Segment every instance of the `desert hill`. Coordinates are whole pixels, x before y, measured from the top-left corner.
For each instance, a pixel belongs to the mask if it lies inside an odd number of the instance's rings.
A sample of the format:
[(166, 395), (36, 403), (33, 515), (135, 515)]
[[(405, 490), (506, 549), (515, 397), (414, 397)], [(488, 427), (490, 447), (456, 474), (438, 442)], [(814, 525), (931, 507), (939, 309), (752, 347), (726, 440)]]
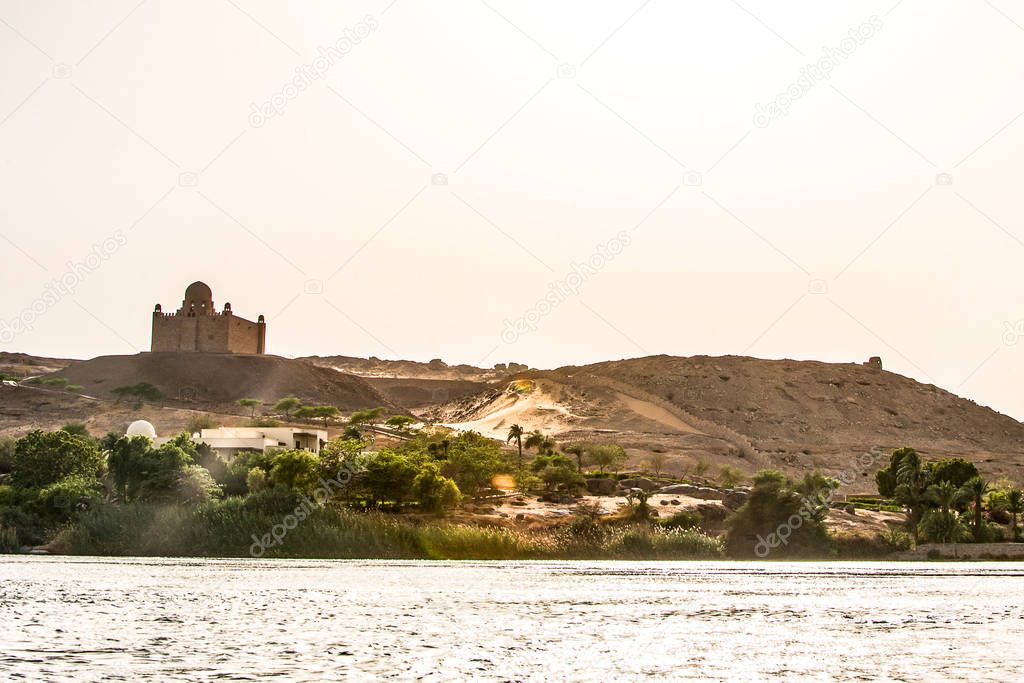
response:
[(500, 363), (491, 368), (481, 368), (466, 364), (450, 365), (438, 358), (426, 363), (403, 360), (383, 360), (375, 357), (361, 358), (342, 356), (311, 356), (300, 359), (317, 365), (364, 377), (446, 380), (456, 380), (474, 382), (490, 382), (505, 378), (510, 374), (527, 370), (528, 366), (515, 363)]
[[(137, 408), (126, 402), (119, 403), (77, 395), (60, 389), (31, 386), (0, 386), (0, 436), (20, 436), (33, 429), (56, 430), (71, 422), (83, 423), (93, 435), (102, 435), (111, 431), (122, 433), (133, 420), (143, 419), (151, 422), (161, 435), (177, 433), (197, 411), (184, 408), (145, 405)], [(209, 413), (210, 417), (216, 424), (227, 425), (243, 424), (244, 418), (237, 415)]]
[(246, 355), (181, 352), (145, 353), (128, 356), (103, 356), (73, 364), (49, 376), (67, 379), (70, 384), (83, 386), (82, 393), (106, 399), (114, 398), (112, 389), (141, 382), (151, 383), (160, 390), (168, 404), (209, 409), (233, 410), (232, 405), (238, 398), (253, 397), (271, 403), (284, 396), (293, 394), (310, 404), (331, 404), (346, 412), (383, 405), (397, 411), (401, 410), (361, 378), (320, 367), (304, 361), (267, 355)]
[[(851, 471), (855, 458), (874, 448), (882, 452), (910, 444), (930, 458), (962, 456), (975, 461), (988, 477), (1006, 476), (1024, 482), (1024, 423), (943, 390), (870, 365), (729, 357), (648, 357), (546, 370), (524, 370), (522, 366), (482, 368), (337, 356), (305, 359), (222, 354), (146, 353), (133, 356), (106, 356), (78, 362), (10, 354), (0, 356), (2, 361), (34, 369), (33, 374), (58, 366), (52, 375), (84, 388), (79, 392), (102, 400), (96, 402), (43, 387), (9, 387), (0, 397), (0, 430), (61, 424), (71, 419), (107, 424), (128, 418), (127, 407), (112, 401), (112, 388), (147, 381), (162, 390), (167, 412), (153, 417), (159, 421), (184, 421), (185, 409), (240, 414), (233, 401), (249, 395), (270, 402), (291, 393), (310, 403), (329, 403), (346, 412), (382, 405), (394, 412), (410, 411), (430, 421), (479, 432), (503, 440), (511, 423), (553, 434), (562, 443), (591, 440), (614, 441), (625, 446), (634, 466), (653, 457), (666, 460), (665, 472), (704, 471), (711, 477), (726, 463), (747, 472), (770, 466), (795, 474), (816, 467), (833, 474)], [(872, 491), (874, 466), (862, 468), (858, 489)]]
[(873, 489), (873, 469), (854, 467), (855, 458), (875, 448), (884, 451), (910, 444), (930, 458), (962, 456), (975, 461), (986, 475), (1024, 479), (1024, 424), (939, 388), (867, 365), (729, 357), (682, 357), (656, 356), (520, 374), (506, 387), (431, 408), (427, 415), (441, 422), (502, 437), (512, 423), (554, 434), (559, 440), (614, 440), (625, 446), (635, 464), (657, 452), (669, 456), (668, 471), (691, 470), (703, 461), (712, 472), (725, 463), (749, 472), (768, 466), (792, 472), (819, 468), (834, 474), (860, 468), (864, 491)]
[(59, 359), (33, 356), (25, 353), (5, 352), (0, 352), (0, 373), (18, 378), (55, 372), (79, 361), (68, 359)]

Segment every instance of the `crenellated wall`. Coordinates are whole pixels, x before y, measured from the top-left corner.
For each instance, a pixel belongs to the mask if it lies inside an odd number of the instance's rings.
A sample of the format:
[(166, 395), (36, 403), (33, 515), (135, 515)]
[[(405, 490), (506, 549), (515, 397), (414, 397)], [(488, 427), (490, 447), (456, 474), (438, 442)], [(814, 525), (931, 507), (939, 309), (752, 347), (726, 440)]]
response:
[(191, 317), (182, 315), (153, 312), (151, 352), (193, 351), (219, 353), (260, 354), (265, 353), (265, 324), (252, 322), (229, 313), (221, 313)]

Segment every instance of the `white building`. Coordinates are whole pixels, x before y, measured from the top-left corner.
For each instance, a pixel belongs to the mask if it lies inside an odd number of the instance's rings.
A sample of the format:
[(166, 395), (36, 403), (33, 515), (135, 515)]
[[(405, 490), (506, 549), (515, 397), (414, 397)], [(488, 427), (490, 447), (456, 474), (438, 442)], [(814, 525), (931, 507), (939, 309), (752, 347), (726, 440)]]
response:
[[(230, 459), (242, 450), (254, 450), (265, 452), (269, 449), (302, 449), (318, 455), (321, 447), (328, 442), (328, 434), (326, 430), (286, 427), (251, 428), (247, 427), (224, 427), (212, 429), (203, 429), (198, 435), (194, 434), (191, 438), (197, 443), (204, 443), (220, 453), (224, 458)], [(152, 424), (144, 420), (137, 420), (130, 425), (126, 432), (127, 436), (144, 436), (150, 439), (157, 447), (169, 442), (171, 437), (159, 437)]]
[(282, 427), (253, 428), (247, 427), (223, 427), (214, 429), (203, 429), (197, 438), (193, 437), (197, 442), (205, 443), (225, 457), (229, 459), (242, 450), (257, 450), (265, 452), (269, 449), (302, 449), (318, 455), (321, 447), (328, 442), (328, 434), (326, 430), (304, 428)]

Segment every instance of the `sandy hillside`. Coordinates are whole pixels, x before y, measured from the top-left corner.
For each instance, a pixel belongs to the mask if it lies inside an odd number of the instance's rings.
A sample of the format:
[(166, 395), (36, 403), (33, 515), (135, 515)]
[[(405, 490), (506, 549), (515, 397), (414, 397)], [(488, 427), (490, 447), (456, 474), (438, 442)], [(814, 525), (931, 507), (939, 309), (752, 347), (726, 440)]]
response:
[(111, 431), (122, 433), (131, 422), (140, 419), (150, 421), (162, 436), (179, 432), (193, 414), (206, 414), (215, 424), (227, 426), (242, 424), (244, 417), (177, 408), (145, 405), (137, 409), (125, 403), (118, 404), (108, 400), (87, 398), (56, 389), (0, 386), (0, 436), (20, 436), (33, 429), (55, 430), (71, 422), (83, 422), (91, 433), (98, 436)]
[(986, 475), (1024, 481), (1024, 424), (939, 388), (870, 366), (736, 357), (677, 357), (659, 356), (519, 374), (533, 384), (530, 392), (518, 391), (513, 385), (435, 407), (427, 414), (443, 423), (503, 438), (512, 423), (551, 433), (560, 441), (608, 440), (624, 445), (635, 467), (656, 453), (668, 458), (665, 471), (678, 475), (702, 467), (712, 476), (726, 463), (749, 473), (768, 466), (795, 473), (817, 468), (830, 473), (850, 475), (854, 481), (850, 491), (873, 491), (873, 474), (883, 456), (865, 467), (857, 458), (873, 450), (880, 453), (910, 444), (930, 458), (961, 456), (974, 460)]
[(345, 411), (384, 406), (396, 412), (402, 411), (361, 378), (316, 366), (304, 361), (272, 356), (196, 353), (144, 353), (130, 356), (104, 356), (76, 363), (54, 374), (84, 388), (82, 393), (109, 399), (115, 387), (144, 382), (154, 385), (164, 394), (166, 404), (234, 412), (233, 404), (238, 398), (253, 397), (271, 403), (284, 396), (294, 394), (309, 404), (331, 404)]
[(52, 373), (67, 367), (78, 361), (70, 359), (64, 359), (37, 357), (22, 353), (0, 352), (0, 373), (20, 378), (30, 376)]

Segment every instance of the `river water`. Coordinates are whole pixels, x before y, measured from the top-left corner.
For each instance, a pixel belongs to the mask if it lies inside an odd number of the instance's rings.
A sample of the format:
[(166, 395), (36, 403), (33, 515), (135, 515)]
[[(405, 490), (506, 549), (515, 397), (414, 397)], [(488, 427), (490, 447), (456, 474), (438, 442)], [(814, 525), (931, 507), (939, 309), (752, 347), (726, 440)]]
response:
[(425, 562), (63, 558), (0, 555), (0, 680), (324, 680), (517, 681), (726, 680), (1017, 681), (1024, 670), (1024, 564), (489, 562), (438, 563)]

